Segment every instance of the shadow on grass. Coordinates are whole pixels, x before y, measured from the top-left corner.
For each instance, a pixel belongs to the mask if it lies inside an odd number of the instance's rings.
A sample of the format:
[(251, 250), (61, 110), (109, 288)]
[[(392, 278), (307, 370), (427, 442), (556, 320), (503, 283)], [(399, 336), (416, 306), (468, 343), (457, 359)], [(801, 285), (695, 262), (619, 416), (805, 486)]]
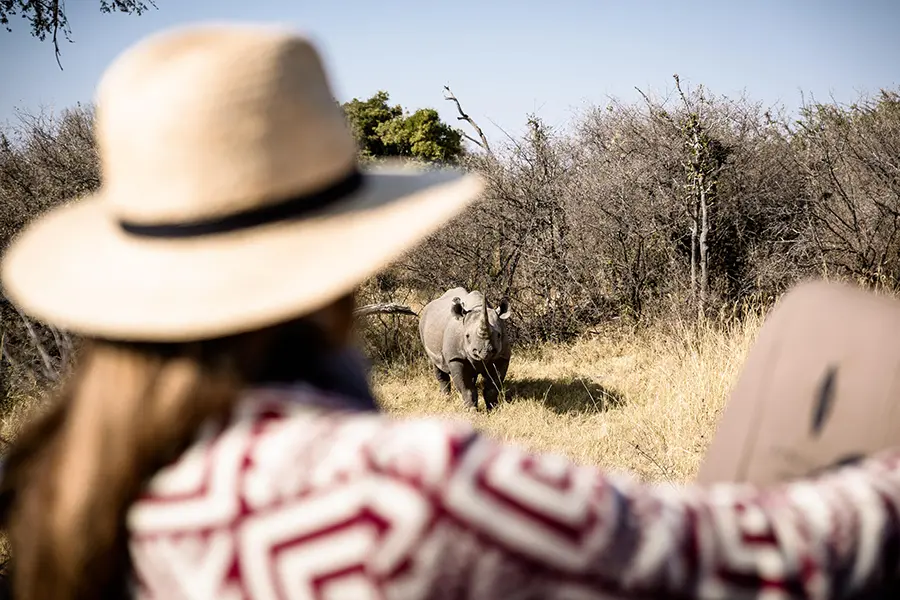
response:
[(620, 392), (603, 386), (584, 378), (508, 378), (505, 383), (504, 395), (500, 402), (515, 402), (525, 400), (533, 400), (541, 403), (558, 414), (575, 413), (598, 413), (625, 405), (625, 398)]

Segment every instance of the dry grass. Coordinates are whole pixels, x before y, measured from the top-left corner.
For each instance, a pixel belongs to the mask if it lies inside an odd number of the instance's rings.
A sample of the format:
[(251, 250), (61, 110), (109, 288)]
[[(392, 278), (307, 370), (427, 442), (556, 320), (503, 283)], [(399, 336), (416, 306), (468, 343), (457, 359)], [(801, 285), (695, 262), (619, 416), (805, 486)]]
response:
[[(457, 395), (443, 396), (423, 355), (410, 366), (376, 370), (373, 381), (376, 394), (383, 407), (393, 415), (446, 415), (470, 419), (479, 429), (498, 438), (523, 444), (530, 449), (562, 453), (579, 462), (632, 471), (647, 480), (681, 482), (693, 478), (713, 432), (727, 396), (763, 318), (752, 316), (730, 327), (679, 327), (666, 332), (629, 335), (622, 333), (588, 337), (576, 343), (515, 350), (503, 401), (494, 412), (464, 411)], [(8, 399), (0, 415), (0, 436), (6, 440), (14, 440), (24, 417), (35, 407), (34, 395), (22, 390), (14, 402)], [(420, 350), (417, 346), (409, 351), (413, 355)]]
[(0, 401), (0, 445), (5, 445), (15, 440), (23, 424), (30, 418), (42, 407), (41, 401), (43, 397), (42, 391), (36, 386), (28, 386), (28, 387), (16, 390), (14, 394)]
[(561, 453), (576, 461), (616, 469), (629, 469), (646, 480), (683, 482), (693, 478), (713, 433), (722, 408), (763, 318), (756, 316), (730, 327), (677, 328), (667, 334), (595, 337), (564, 346), (549, 346), (516, 352), (511, 365), (504, 402), (489, 415), (482, 409), (466, 412), (455, 394), (450, 397), (442, 396), (424, 357), (416, 368), (402, 372), (379, 370), (372, 377), (376, 393), (385, 410), (398, 415), (450, 415), (470, 419), (479, 429), (500, 439), (518, 442), (531, 449)]
[[(23, 424), (41, 408), (41, 395), (39, 390), (35, 387), (21, 390), (15, 395), (4, 399), (0, 408), (0, 451), (5, 450), (5, 446), (15, 440)], [(6, 568), (6, 562), (9, 557), (9, 544), (5, 533), (0, 533), (0, 571)]]

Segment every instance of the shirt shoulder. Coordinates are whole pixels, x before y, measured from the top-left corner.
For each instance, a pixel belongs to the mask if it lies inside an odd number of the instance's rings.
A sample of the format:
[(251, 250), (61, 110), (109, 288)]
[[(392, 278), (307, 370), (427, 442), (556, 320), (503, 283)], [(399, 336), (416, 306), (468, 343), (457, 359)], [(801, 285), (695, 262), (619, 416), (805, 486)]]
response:
[(311, 387), (253, 390), (239, 405), (231, 421), (223, 428), (208, 426), (202, 429), (196, 440), (175, 462), (156, 473), (131, 511), (129, 523), (136, 533), (174, 527), (194, 528), (226, 524), (255, 510), (344, 481), (380, 472), (419, 477), (424, 481), (433, 481), (447, 473), (459, 451), (476, 435), (474, 428), (465, 421), (431, 417), (396, 419), (377, 413), (346, 410), (331, 403), (328, 394)]
[[(350, 585), (370, 586), (402, 567), (433, 525), (437, 504), (426, 490), (440, 488), (475, 431), (467, 422), (432, 418), (395, 419), (376, 413), (334, 409), (326, 395), (311, 387), (290, 390), (257, 390), (242, 401), (230, 423), (224, 429), (204, 428), (197, 440), (177, 461), (158, 472), (129, 511), (127, 521), (138, 596), (144, 598), (178, 597), (192, 589), (197, 597), (254, 598), (284, 597), (284, 586), (300, 586), (285, 597), (317, 597), (318, 576), (337, 573), (333, 586)], [(370, 575), (357, 578), (359, 569)]]

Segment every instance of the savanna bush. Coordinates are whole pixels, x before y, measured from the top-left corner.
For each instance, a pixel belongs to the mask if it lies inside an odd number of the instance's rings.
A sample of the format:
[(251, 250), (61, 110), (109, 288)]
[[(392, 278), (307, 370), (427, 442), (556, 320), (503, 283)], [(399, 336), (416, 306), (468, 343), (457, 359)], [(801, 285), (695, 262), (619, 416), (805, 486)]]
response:
[[(467, 152), (453, 162), (484, 175), (488, 186), (482, 198), (413, 251), (360, 288), (359, 303), (397, 302), (417, 309), (453, 285), (484, 290), (492, 304), (507, 296), (513, 304), (512, 335), (516, 345), (568, 342), (586, 332), (617, 326), (660, 329), (673, 324), (741, 320), (744, 306), (768, 306), (798, 279), (825, 274), (895, 291), (900, 272), (900, 95), (889, 90), (849, 105), (808, 103), (794, 120), (748, 99), (711, 96), (701, 87), (684, 91), (679, 81), (671, 94), (628, 103), (616, 100), (584, 111), (566, 130), (556, 130), (536, 116), (528, 115), (525, 133), (488, 152)], [(58, 113), (23, 114), (0, 134), (0, 249), (28, 221), (53, 206), (96, 190), (101, 178), (92, 130), (92, 108), (79, 106)], [(6, 390), (38, 389), (59, 379), (78, 342), (67, 334), (26, 320), (2, 297), (2, 383)], [(414, 364), (420, 357), (416, 316), (374, 315), (361, 319), (360, 340), (374, 362)]]

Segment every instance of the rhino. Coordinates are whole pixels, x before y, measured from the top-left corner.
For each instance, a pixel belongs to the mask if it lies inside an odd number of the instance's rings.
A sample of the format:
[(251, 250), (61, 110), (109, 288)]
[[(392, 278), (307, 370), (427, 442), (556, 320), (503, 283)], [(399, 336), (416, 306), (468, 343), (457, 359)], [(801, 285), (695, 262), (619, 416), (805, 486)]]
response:
[(434, 373), (440, 384), (442, 393), (449, 395), (451, 391), (451, 382), (460, 395), (465, 408), (476, 408), (478, 404), (478, 394), (476, 382), (479, 375), (483, 377), (485, 408), (490, 411), (496, 405), (502, 383), (506, 377), (511, 356), (511, 349), (506, 330), (506, 322), (510, 315), (509, 301), (504, 297), (496, 308), (491, 308), (481, 291), (468, 291), (461, 286), (446, 291), (443, 295), (427, 304), (421, 311), (419, 323), (420, 336), (427, 355), (433, 365)]

